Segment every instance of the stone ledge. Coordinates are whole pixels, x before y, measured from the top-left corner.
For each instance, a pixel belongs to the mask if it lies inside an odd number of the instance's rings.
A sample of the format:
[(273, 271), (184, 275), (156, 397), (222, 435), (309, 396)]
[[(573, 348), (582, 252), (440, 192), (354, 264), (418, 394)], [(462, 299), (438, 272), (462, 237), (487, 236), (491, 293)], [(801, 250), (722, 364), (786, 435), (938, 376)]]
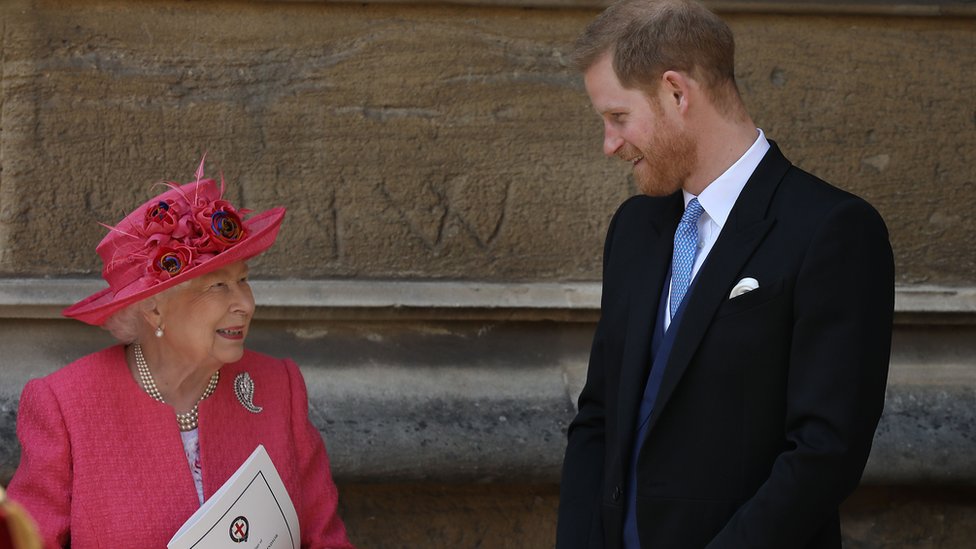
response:
[[(593, 323), (576, 322), (521, 322), (490, 320), (388, 321), (280, 320), (256, 320), (248, 344), (254, 350), (293, 358), (302, 368), (309, 389), (311, 416), (327, 441), (336, 477), (346, 482), (473, 482), (500, 481), (557, 482), (565, 441), (565, 430), (575, 411), (574, 404), (584, 381)], [(895, 328), (886, 408), (865, 475), (866, 484), (976, 484), (976, 368), (976, 330), (970, 325), (902, 325)], [(0, 374), (0, 483), (11, 473), (19, 457), (14, 432), (17, 401), (23, 384), (77, 358), (112, 343), (107, 333), (80, 323), (49, 319), (0, 319), (0, 353), (5, 359)]]
[[(508, 283), (440, 281), (359, 280), (254, 280), (252, 284), (258, 306), (257, 319), (321, 319), (456, 318), (461, 317), (510, 319), (514, 317), (569, 320), (575, 318), (584, 321), (594, 320), (599, 307), (600, 284), (591, 282), (571, 283)], [(59, 318), (61, 309), (104, 287), (104, 281), (93, 279), (0, 279), (0, 318)]]
[[(326, 319), (335, 320), (445, 319), (464, 320), (548, 320), (593, 322), (599, 315), (601, 287), (599, 282), (544, 282), (504, 283), (477, 281), (331, 280), (256, 280), (252, 282), (258, 306), (257, 319), (298, 320)], [(97, 279), (0, 279), (0, 318), (24, 318), (47, 319), (59, 318), (61, 309), (104, 287), (104, 283)], [(976, 287), (950, 287), (918, 285), (896, 287), (895, 324), (976, 324)]]

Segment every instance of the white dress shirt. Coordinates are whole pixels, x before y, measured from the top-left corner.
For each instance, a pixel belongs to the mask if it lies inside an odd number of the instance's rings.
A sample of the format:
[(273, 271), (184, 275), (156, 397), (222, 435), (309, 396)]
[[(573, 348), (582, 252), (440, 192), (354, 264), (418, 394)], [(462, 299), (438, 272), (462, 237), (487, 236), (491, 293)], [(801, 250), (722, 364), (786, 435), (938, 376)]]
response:
[[(692, 271), (692, 283), (725, 224), (738, 197), (748, 180), (770, 147), (761, 129), (757, 129), (758, 137), (751, 147), (731, 166), (717, 178), (709, 184), (705, 188), (697, 197), (704, 211), (698, 221), (698, 249)], [(670, 324), (670, 288), (665, 318), (665, 331)], [(696, 196), (683, 191), (685, 207)]]

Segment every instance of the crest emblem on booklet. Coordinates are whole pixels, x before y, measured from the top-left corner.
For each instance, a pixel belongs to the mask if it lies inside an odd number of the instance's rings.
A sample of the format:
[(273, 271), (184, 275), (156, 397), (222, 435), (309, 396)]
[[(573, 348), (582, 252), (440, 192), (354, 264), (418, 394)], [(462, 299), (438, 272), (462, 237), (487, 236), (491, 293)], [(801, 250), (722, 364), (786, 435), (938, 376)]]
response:
[(231, 540), (237, 543), (245, 542), (248, 538), (249, 524), (247, 518), (243, 516), (237, 516), (231, 524), (229, 532)]

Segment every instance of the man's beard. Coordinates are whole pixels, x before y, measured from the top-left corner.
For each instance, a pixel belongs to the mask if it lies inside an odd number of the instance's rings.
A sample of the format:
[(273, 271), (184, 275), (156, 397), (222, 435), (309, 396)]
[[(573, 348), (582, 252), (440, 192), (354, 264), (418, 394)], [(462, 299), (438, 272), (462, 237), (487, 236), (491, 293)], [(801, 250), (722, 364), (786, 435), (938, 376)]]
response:
[[(645, 157), (633, 170), (634, 179), (640, 193), (651, 196), (664, 196), (669, 195), (681, 189), (693, 172), (696, 161), (695, 141), (687, 134), (682, 133), (672, 127), (657, 133), (658, 138), (646, 145), (639, 153)], [(632, 153), (629, 158), (638, 156)]]

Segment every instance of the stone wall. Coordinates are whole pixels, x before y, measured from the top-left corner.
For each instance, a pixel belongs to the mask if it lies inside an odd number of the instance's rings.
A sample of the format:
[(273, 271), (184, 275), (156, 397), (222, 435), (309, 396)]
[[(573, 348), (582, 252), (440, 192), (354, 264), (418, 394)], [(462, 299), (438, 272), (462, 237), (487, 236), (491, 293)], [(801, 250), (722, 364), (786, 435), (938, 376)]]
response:
[[(104, 234), (95, 221), (111, 222), (152, 193), (150, 184), (161, 179), (189, 180), (202, 153), (208, 151), (211, 174), (221, 169), (233, 186), (232, 196), (252, 209), (281, 204), (291, 208), (280, 242), (257, 271), (268, 277), (448, 278), (486, 280), (593, 280), (599, 278), (599, 256), (606, 223), (616, 205), (632, 192), (624, 165), (601, 157), (601, 127), (565, 57), (571, 40), (594, 14), (592, 9), (535, 10), (441, 5), (221, 2), (6, 1), (2, 8), (0, 236), (0, 274), (11, 276), (94, 275), (100, 266), (90, 247)], [(969, 284), (976, 261), (976, 220), (955, 207), (976, 201), (976, 173), (971, 154), (976, 148), (974, 18), (729, 13), (728, 18), (738, 38), (740, 87), (757, 121), (795, 163), (874, 202), (890, 225), (900, 283)], [(50, 233), (72, 234), (72, 247)]]
[[(155, 192), (153, 182), (190, 179), (204, 151), (210, 173), (224, 172), (234, 201), (254, 210), (282, 204), (290, 209), (277, 246), (253, 264), (260, 308), (252, 346), (297, 358), (308, 380), (314, 419), (328, 442), (352, 539), (365, 547), (546, 547), (552, 544), (564, 432), (583, 373), (599, 295), (600, 253), (607, 221), (618, 203), (633, 192), (625, 167), (601, 157), (601, 127), (565, 57), (573, 38), (600, 7), (589, 0), (479, 1), (429, 4), (221, 1), (0, 0), (0, 409), (0, 483), (8, 479), (18, 457), (13, 431), (17, 399), (24, 382), (111, 342), (103, 332), (56, 318), (58, 309), (98, 288), (95, 244), (105, 232), (96, 222), (111, 222)], [(738, 36), (738, 83), (758, 123), (795, 163), (873, 202), (891, 229), (899, 285), (897, 322), (888, 403), (862, 489), (844, 506), (844, 532), (848, 547), (967, 547), (976, 523), (976, 303), (976, 225), (971, 206), (976, 198), (976, 9), (971, 2), (715, 2)]]

